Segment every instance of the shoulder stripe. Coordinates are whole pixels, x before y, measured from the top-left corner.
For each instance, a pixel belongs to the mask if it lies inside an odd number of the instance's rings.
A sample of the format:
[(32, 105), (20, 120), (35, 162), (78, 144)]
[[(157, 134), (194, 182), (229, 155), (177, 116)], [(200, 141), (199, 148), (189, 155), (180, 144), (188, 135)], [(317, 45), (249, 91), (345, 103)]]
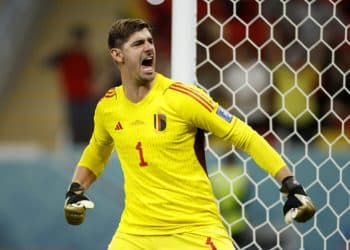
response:
[(203, 106), (210, 112), (211, 112), (214, 110), (214, 106), (213, 105), (208, 99), (201, 95), (197, 92), (192, 89), (189, 88), (181, 85), (182, 84), (172, 84), (169, 88), (178, 92), (184, 93), (185, 94), (191, 97), (201, 104)]
[(172, 84), (174, 85), (172, 86), (174, 86), (186, 89), (192, 92), (208, 102), (208, 103), (212, 104), (212, 100), (205, 95), (203, 93), (196, 89), (192, 88), (189, 86), (176, 82)]
[(108, 90), (104, 96), (104, 97), (109, 98), (115, 96), (116, 94), (115, 88), (112, 88)]
[(103, 97), (108, 98), (115, 96), (115, 93), (111, 94), (107, 94)]

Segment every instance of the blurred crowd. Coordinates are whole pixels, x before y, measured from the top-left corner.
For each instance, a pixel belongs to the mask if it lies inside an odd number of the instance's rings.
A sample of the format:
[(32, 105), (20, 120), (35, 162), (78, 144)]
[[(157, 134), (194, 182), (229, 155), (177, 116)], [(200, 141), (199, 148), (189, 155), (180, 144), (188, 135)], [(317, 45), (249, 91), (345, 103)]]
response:
[[(350, 80), (347, 76), (350, 66), (349, 54), (350, 50), (346, 29), (350, 22), (350, 7), (342, 2), (335, 6), (331, 1), (323, 0), (312, 3), (310, 15), (307, 2), (300, 0), (283, 3), (275, 1), (265, 1), (259, 4), (255, 1), (246, 0), (234, 3), (230, 1), (198, 1), (198, 7), (197, 76), (199, 84), (206, 88), (223, 106), (246, 121), (272, 142), (289, 141), (328, 147), (329, 143), (336, 148), (348, 148), (350, 133), (350, 101), (349, 94)], [(283, 4), (286, 8), (286, 15), (283, 14)]]

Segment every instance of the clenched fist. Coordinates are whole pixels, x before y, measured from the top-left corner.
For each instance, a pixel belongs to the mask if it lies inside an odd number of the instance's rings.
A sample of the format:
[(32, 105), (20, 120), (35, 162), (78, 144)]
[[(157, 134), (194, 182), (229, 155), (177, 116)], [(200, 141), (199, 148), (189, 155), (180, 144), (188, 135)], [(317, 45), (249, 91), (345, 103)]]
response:
[(86, 209), (90, 208), (94, 208), (94, 204), (88, 197), (84, 195), (84, 188), (78, 183), (72, 183), (69, 189), (66, 194), (66, 199), (64, 205), (64, 207), (65, 217), (68, 223), (72, 225), (80, 225), (84, 220), (86, 212)]
[(310, 198), (306, 193), (302, 186), (297, 182), (295, 181), (293, 175), (285, 178), (282, 182), (282, 186), (280, 190), (283, 194), (287, 195), (287, 199), (284, 205), (283, 210), (286, 224), (290, 224), (293, 219), (298, 222), (305, 222), (312, 218), (316, 211), (315, 207), (312, 202)]

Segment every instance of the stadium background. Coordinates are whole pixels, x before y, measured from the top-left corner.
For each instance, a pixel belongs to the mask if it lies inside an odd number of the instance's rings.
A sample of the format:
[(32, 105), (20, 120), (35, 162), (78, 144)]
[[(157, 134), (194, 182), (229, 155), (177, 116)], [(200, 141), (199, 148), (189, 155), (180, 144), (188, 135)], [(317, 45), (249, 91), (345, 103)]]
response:
[[(34, 0), (28, 1), (10, 0), (0, 2), (1, 63), (0, 72), (0, 166), (2, 171), (0, 179), (0, 249), (105, 249), (114, 232), (123, 205), (122, 178), (116, 156), (112, 157), (105, 172), (89, 193), (97, 207), (89, 213), (87, 220), (79, 227), (68, 226), (64, 221), (63, 210), (64, 194), (72, 176), (74, 164), (78, 159), (83, 146), (71, 144), (65, 115), (63, 94), (60, 88), (57, 72), (43, 66), (45, 58), (64, 44), (67, 31), (72, 25), (84, 23), (88, 28), (90, 52), (97, 72), (107, 72), (109, 63), (105, 36), (114, 17), (142, 17), (153, 23), (156, 33), (156, 43), (159, 47), (159, 70), (169, 75), (170, 41), (170, 1), (166, 0), (162, 5), (152, 6), (142, 0), (128, 1), (104, 0), (74, 1), (62, 0), (48, 1)], [(277, 204), (271, 196), (279, 197), (276, 184), (269, 179), (242, 156), (234, 164), (239, 165), (245, 163), (252, 178), (239, 181), (245, 197), (240, 199), (241, 194), (235, 193), (236, 199), (225, 199), (231, 182), (226, 180), (241, 175), (226, 169), (225, 164), (232, 164), (232, 160), (227, 153), (232, 149), (224, 144), (218, 144), (215, 138), (209, 137), (208, 161), (212, 180), (217, 187), (215, 192), (222, 202), (221, 207), (223, 214), (229, 223), (234, 222), (241, 213), (233, 214), (227, 211), (227, 207), (235, 206), (237, 200), (250, 201), (250, 196), (258, 195), (259, 199), (251, 201), (245, 212), (252, 227), (256, 227), (257, 236), (271, 242), (261, 242), (260, 248), (271, 249), (276, 241), (275, 231), (283, 231), (285, 236), (280, 238), (285, 249), (300, 249), (300, 240), (304, 237), (303, 249), (349, 249), (350, 229), (349, 195), (350, 191), (349, 140), (349, 102), (341, 115), (334, 115), (335, 110), (321, 117), (331, 117), (343, 126), (341, 140), (332, 141), (333, 146), (325, 145), (326, 139), (307, 147), (299, 137), (283, 141), (284, 156), (288, 158), (301, 182), (305, 183), (320, 210), (317, 219), (305, 225), (285, 228), (282, 221), (281, 202)], [(231, 89), (220, 84), (222, 68), (232, 60), (242, 65), (247, 57), (243, 55), (254, 50), (265, 51), (262, 47), (272, 49), (267, 53), (277, 53), (274, 45), (264, 47), (264, 29), (267, 25), (255, 21), (248, 32), (244, 30), (257, 13), (253, 4), (260, 1), (198, 1), (198, 18), (202, 20), (198, 28), (197, 50), (198, 54), (197, 81), (208, 90), (219, 102), (233, 113), (250, 122), (242, 103), (241, 110), (237, 99), (233, 104), (235, 85)], [(322, 24), (323, 45), (312, 47), (314, 37), (304, 40), (299, 29), (298, 40), (303, 40), (308, 52), (321, 53), (315, 47), (326, 48), (325, 65), (333, 65), (329, 70), (334, 78), (319, 77), (316, 84), (333, 86), (328, 95), (332, 101), (341, 93), (349, 100), (349, 39), (349, 7), (345, 1), (323, 1), (295, 1), (304, 5), (314, 3), (314, 21)], [(281, 30), (291, 29), (289, 33), (273, 37), (287, 48), (289, 35), (294, 33), (292, 16), (288, 22), (281, 24)], [(225, 23), (230, 13), (226, 11), (233, 2), (240, 19)], [(262, 1), (278, 14), (279, 1)], [(230, 36), (220, 34), (220, 27), (232, 26), (234, 31)], [(266, 133), (266, 137), (273, 142), (284, 134)], [(232, 47), (220, 42), (215, 47), (215, 40), (224, 36)], [(319, 71), (328, 72), (327, 66), (315, 66)], [(327, 19), (336, 16), (336, 20), (329, 25), (325, 25)], [(242, 42), (245, 38), (254, 32), (249, 44)], [(234, 58), (225, 53), (233, 48), (236, 54)], [(322, 128), (329, 124), (315, 121)], [(265, 224), (266, 217), (275, 223)], [(272, 59), (265, 59), (272, 65), (276, 65)], [(213, 18), (208, 18), (208, 5)], [(288, 62), (288, 56), (284, 55), (282, 60)], [(281, 145), (275, 143), (276, 148), (281, 149)], [(336, 35), (338, 30), (341, 34), (339, 39)], [(288, 15), (288, 11), (283, 11), (282, 15)], [(237, 222), (236, 229), (242, 228)], [(332, 9), (330, 15), (326, 8)], [(329, 92), (325, 86), (323, 92)], [(222, 171), (218, 174), (218, 165)]]

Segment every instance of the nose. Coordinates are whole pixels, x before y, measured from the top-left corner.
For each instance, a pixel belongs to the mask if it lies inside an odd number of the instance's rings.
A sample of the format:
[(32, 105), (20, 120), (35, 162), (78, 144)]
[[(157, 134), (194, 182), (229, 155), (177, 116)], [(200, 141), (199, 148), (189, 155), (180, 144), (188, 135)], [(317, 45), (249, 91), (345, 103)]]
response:
[(151, 43), (147, 41), (145, 43), (144, 49), (145, 51), (149, 51), (153, 49), (154, 47), (153, 43)]

